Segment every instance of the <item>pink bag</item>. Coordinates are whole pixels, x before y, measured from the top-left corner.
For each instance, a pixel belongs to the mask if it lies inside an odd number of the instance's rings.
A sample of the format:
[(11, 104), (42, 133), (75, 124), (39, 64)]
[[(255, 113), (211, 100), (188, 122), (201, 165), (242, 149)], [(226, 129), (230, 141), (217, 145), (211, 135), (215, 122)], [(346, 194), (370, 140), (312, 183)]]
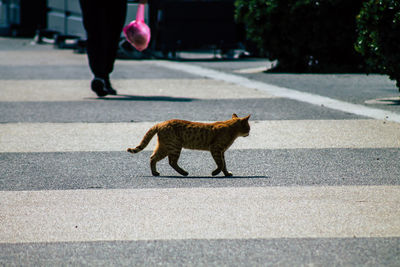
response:
[(151, 34), (150, 33), (150, 28), (145, 24), (144, 19), (144, 15), (145, 5), (143, 4), (138, 4), (138, 7), (136, 16), (136, 20), (134, 20), (124, 27), (123, 30), (124, 34), (126, 38), (137, 50), (142, 51), (146, 49), (147, 48), (150, 41)]

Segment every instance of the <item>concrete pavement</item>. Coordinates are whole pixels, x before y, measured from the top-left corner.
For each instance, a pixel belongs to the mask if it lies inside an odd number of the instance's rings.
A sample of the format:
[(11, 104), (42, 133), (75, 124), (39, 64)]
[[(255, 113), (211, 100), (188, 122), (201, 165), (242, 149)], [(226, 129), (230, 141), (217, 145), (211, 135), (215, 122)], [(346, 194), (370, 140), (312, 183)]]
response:
[[(369, 104), (355, 97), (366, 91), (368, 100), (396, 95), (397, 90), (387, 77), (358, 75), (282, 75), (261, 73), (260, 68), (266, 60), (224, 61), (117, 61), (112, 80), (120, 95), (98, 99), (89, 89), (91, 77), (85, 56), (47, 46), (31, 45), (29, 40), (0, 38), (0, 45), (0, 228), (0, 265), (183, 265), (248, 266), (269, 265), (292, 266), (305, 265), (396, 266), (400, 261), (400, 199), (400, 124), (395, 120), (400, 113), (396, 105)], [(180, 163), (191, 175), (182, 178), (164, 161), (160, 162), (161, 177), (151, 177), (148, 162), (155, 140), (144, 151), (136, 155), (126, 154), (125, 149), (137, 143), (148, 128), (156, 122), (176, 117), (199, 121), (226, 120), (234, 112), (241, 116), (252, 114), (250, 137), (238, 139), (226, 153), (227, 167), (235, 176), (231, 178), (210, 176), (215, 164), (208, 152), (183, 150)], [(324, 101), (341, 104), (333, 107), (309, 102), (322, 96)], [(303, 99), (284, 96), (282, 92), (311, 97)], [(350, 103), (351, 110), (342, 110), (343, 103)]]

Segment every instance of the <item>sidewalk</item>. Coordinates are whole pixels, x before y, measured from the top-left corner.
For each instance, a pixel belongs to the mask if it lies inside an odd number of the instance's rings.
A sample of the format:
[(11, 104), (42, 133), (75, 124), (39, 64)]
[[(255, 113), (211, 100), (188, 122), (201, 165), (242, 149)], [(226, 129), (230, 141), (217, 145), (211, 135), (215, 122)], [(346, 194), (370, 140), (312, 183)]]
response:
[[(290, 74), (264, 73), (271, 64), (268, 60), (263, 59), (225, 60), (214, 60), (212, 53), (201, 55), (194, 53), (184, 52), (177, 55), (183, 59), (183, 63), (194, 65), (244, 77), (257, 81), (302, 92), (309, 93), (363, 106), (385, 110), (400, 114), (400, 96), (394, 82), (384, 75), (367, 74)], [(91, 79), (91, 73), (85, 64), (86, 60), (85, 55), (75, 53), (71, 50), (61, 50), (55, 49), (50, 45), (35, 45), (29, 39), (0, 38), (0, 51), (3, 51), (2, 60), (9, 63), (0, 70), (4, 79), (48, 79), (53, 80), (72, 77), (82, 80)], [(146, 60), (142, 61), (126, 60), (118, 60), (113, 75), (113, 79), (132, 79), (171, 78), (171, 74), (160, 72), (154, 72), (151, 65), (145, 64)], [(140, 68), (136, 68), (134, 74), (129, 70), (128, 65), (140, 65)], [(64, 63), (62, 67), (54, 62), (55, 59), (60, 60)], [(194, 76), (179, 72), (182, 78)], [(38, 68), (29, 68), (33, 65)]]

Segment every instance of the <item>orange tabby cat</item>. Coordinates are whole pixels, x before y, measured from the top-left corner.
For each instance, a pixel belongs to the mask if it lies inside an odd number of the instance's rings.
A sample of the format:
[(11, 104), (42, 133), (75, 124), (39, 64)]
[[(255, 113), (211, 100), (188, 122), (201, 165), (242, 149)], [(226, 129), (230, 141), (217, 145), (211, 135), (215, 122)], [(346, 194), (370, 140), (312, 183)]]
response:
[(182, 175), (186, 176), (189, 174), (178, 165), (178, 161), (182, 148), (184, 148), (210, 151), (217, 165), (217, 169), (212, 172), (213, 177), (222, 171), (226, 177), (233, 174), (227, 171), (224, 155), (224, 153), (232, 144), (238, 136), (249, 136), (250, 127), (248, 122), (250, 115), (239, 119), (235, 113), (230, 120), (211, 123), (204, 123), (187, 121), (174, 119), (157, 124), (150, 128), (143, 138), (140, 144), (135, 148), (128, 148), (127, 151), (131, 153), (137, 153), (143, 150), (148, 144), (154, 135), (158, 133), (158, 143), (151, 157), (150, 163), (152, 175), (157, 176), (160, 174), (156, 169), (156, 163), (168, 155), (169, 163), (176, 171)]

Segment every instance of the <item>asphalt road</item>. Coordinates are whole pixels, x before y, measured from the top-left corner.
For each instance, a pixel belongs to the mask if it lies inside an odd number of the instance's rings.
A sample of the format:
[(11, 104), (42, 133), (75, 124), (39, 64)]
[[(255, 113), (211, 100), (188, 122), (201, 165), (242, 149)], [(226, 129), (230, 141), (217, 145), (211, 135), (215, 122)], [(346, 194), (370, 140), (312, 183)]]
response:
[(361, 105), (398, 112), (400, 103), (398, 89), (395, 85), (395, 81), (388, 79), (386, 75), (374, 74), (351, 73), (347, 74), (309, 74), (277, 73), (267, 72), (270, 66), (269, 63), (259, 59), (249, 59), (247, 63), (226, 62), (222, 61), (212, 62), (204, 62), (194, 61), (189, 63), (241, 76), (255, 80), (287, 88), (292, 88), (298, 91), (310, 93)]
[[(75, 54), (69, 50), (58, 50), (48, 46), (31, 45), (29, 40), (0, 38), (0, 265), (11, 266), (100, 265), (128, 266), (181, 265), (208, 266), (400, 266), (400, 123), (374, 119), (370, 117), (276, 96), (260, 90), (186, 70), (180, 71), (167, 61), (117, 61), (112, 81), (120, 95), (99, 99), (89, 89), (91, 77), (85, 55)], [(251, 135), (246, 138), (239, 138), (226, 153), (227, 167), (235, 175), (231, 178), (210, 176), (215, 164), (208, 152), (183, 150), (179, 163), (190, 173), (188, 177), (179, 176), (165, 160), (159, 163), (160, 177), (150, 176), (149, 159), (155, 141), (143, 152), (133, 155), (125, 152), (126, 148), (136, 145), (149, 126), (157, 122), (173, 118), (201, 121), (227, 120), (233, 113), (243, 116), (251, 114)], [(262, 66), (269, 64), (265, 59), (230, 60), (196, 60), (177, 62), (184, 69), (190, 65), (308, 93), (399, 114), (399, 104), (367, 104), (368, 100), (398, 96), (394, 83), (382, 75), (343, 74), (322, 75), (268, 74), (262, 72)]]

